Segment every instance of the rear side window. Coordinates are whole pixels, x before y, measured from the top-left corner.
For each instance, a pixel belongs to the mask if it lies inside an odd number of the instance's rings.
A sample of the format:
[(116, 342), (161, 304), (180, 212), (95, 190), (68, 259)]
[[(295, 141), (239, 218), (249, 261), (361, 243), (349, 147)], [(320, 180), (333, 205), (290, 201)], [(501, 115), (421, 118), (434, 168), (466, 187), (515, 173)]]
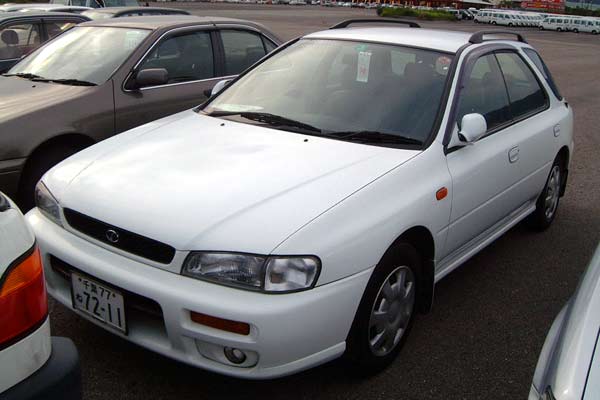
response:
[(527, 48), (523, 50), (526, 54), (533, 62), (543, 75), (548, 84), (556, 97), (560, 100), (563, 98), (559, 91), (559, 90), (548, 68), (542, 59), (536, 51), (532, 49)]
[(252, 65), (266, 55), (266, 51), (261, 37), (257, 34), (250, 32), (238, 30), (221, 30), (221, 36), (224, 50), (225, 60), (225, 73), (227, 76), (232, 75), (237, 75)]
[(508, 92), (511, 105), (511, 110), (513, 118), (517, 119), (540, 110), (547, 106), (547, 99), (544, 90), (540, 85), (533, 72), (525, 63), (517, 53), (497, 53), (496, 57), (502, 71)]
[(511, 120), (509, 109), (509, 101), (503, 78), (494, 55), (490, 54), (479, 58), (475, 63), (463, 90), (460, 97), (457, 120), (459, 124), (465, 114), (478, 113), (483, 115), (487, 124), (488, 131), (494, 130), (497, 127)]

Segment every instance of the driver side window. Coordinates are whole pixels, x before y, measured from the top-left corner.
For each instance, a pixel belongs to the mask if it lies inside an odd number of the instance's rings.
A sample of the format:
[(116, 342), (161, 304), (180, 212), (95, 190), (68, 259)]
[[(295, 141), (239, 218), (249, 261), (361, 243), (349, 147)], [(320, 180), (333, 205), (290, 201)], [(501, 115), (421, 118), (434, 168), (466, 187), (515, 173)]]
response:
[(173, 83), (199, 80), (215, 78), (214, 67), (214, 60), (210, 32), (206, 31), (199, 31), (170, 37), (158, 44), (141, 64), (140, 69), (163, 68), (168, 71), (168, 82)]
[(481, 57), (476, 61), (470, 74), (461, 92), (457, 117), (457, 121), (459, 124), (465, 114), (478, 113), (484, 116), (487, 124), (488, 132), (511, 120), (509, 109), (509, 101), (503, 77), (495, 57), (492, 53)]

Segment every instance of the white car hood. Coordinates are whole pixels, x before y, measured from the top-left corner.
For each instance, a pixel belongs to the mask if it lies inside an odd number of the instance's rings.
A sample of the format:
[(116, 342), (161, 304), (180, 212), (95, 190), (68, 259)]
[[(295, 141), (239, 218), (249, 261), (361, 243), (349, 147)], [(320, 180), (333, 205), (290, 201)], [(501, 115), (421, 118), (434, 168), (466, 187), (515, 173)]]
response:
[(179, 250), (225, 250), (260, 253), (268, 253), (293, 233), (328, 209), (387, 172), (415, 156), (419, 151), (378, 147), (309, 136), (203, 116), (191, 111), (186, 111), (135, 129), (92, 147), (60, 164), (44, 177), (44, 181), (63, 206), (116, 226), (168, 244)]

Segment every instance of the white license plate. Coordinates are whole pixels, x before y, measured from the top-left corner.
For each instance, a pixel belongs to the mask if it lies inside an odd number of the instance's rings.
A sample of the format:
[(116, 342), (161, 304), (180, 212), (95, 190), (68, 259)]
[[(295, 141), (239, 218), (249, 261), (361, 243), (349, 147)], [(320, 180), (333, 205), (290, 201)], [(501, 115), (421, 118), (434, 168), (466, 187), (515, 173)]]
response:
[(96, 281), (80, 275), (76, 273), (71, 273), (73, 307), (126, 334), (126, 322), (125, 315), (124, 298), (122, 294), (114, 289), (107, 286)]

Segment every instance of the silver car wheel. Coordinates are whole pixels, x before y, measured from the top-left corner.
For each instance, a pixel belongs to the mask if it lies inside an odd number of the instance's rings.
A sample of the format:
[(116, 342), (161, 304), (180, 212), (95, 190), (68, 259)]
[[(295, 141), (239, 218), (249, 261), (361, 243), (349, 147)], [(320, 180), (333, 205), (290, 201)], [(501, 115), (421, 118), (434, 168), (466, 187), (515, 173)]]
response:
[(415, 300), (415, 278), (413, 273), (409, 267), (405, 266), (400, 266), (393, 270), (387, 277), (380, 288), (371, 312), (368, 335), (370, 348), (373, 354), (377, 356), (384, 356), (388, 354), (398, 345), (408, 326), (413, 312)]
[(551, 171), (548, 181), (546, 189), (546, 196), (544, 200), (544, 212), (547, 219), (550, 220), (553, 216), (556, 211), (558, 204), (560, 193), (560, 168), (558, 165), (554, 165)]

